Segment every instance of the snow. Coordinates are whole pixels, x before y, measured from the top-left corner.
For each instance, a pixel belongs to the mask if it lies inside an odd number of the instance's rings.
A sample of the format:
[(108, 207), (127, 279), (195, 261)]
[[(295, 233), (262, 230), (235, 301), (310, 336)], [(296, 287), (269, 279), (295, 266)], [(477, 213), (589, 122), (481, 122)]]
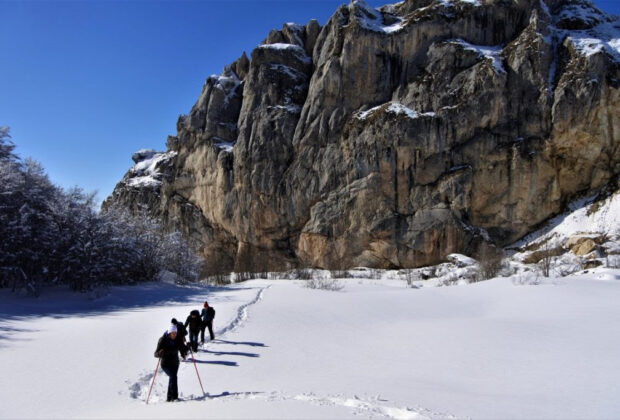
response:
[(399, 2), (391, 4), (387, 4), (381, 7), (381, 9), (382, 9), (389, 13), (394, 14), (396, 13), (398, 7), (399, 7), (405, 4), (405, 2), (404, 0)]
[(146, 149), (144, 148), (139, 150), (132, 155), (132, 160), (136, 163), (138, 163), (146, 159), (151, 159), (157, 152), (153, 149)]
[(461, 39), (456, 39), (449, 42), (451, 42), (460, 45), (464, 47), (464, 49), (476, 52), (478, 55), (490, 60), (496, 73), (507, 73), (503, 67), (501, 58), (502, 46), (489, 46), (475, 45), (467, 42)]
[(447, 257), (448, 261), (452, 262), (458, 266), (462, 267), (471, 266), (477, 264), (477, 262), (473, 259), (464, 255), (458, 254), (449, 254)]
[(161, 174), (156, 166), (174, 157), (177, 153), (173, 151), (165, 153), (159, 153), (149, 149), (141, 149), (133, 155), (135, 161), (139, 155), (140, 159), (130, 170), (129, 173), (131, 177), (127, 180), (126, 185), (134, 187), (158, 187), (161, 183), (160, 178)]
[(305, 44), (299, 35), (304, 33), (305, 29), (303, 26), (292, 22), (289, 22), (284, 25), (287, 27), (292, 30), (291, 31), (292, 35), (294, 36), (296, 41), (300, 46)]
[(368, 117), (381, 110), (387, 113), (399, 115), (404, 115), (412, 119), (416, 119), (422, 117), (433, 117), (436, 115), (434, 112), (430, 112), (420, 113), (407, 107), (400, 103), (396, 102), (388, 102), (387, 104), (383, 104), (364, 111), (359, 112), (355, 114), (355, 118), (362, 120), (366, 120)]
[[(7, 290), (0, 290), (0, 370), (0, 389), (5, 397), (0, 410), (1, 418), (361, 418), (426, 419), (431, 418), (616, 418), (620, 413), (619, 386), (616, 375), (620, 368), (620, 331), (616, 326), (620, 311), (620, 270), (598, 270), (587, 274), (545, 281), (535, 287), (508, 277), (455, 287), (410, 288), (403, 280), (365, 278), (374, 270), (357, 269), (358, 278), (339, 279), (345, 287), (339, 292), (308, 289), (302, 280), (254, 280), (226, 287), (173, 285), (163, 283), (111, 288), (108, 295), (70, 294), (60, 290), (48, 291), (38, 300), (11, 295)], [(156, 364), (153, 354), (157, 340), (173, 317), (182, 320), (206, 299), (216, 308), (215, 339), (196, 353), (196, 365), (207, 395), (203, 397), (193, 363), (182, 363), (179, 374), (180, 403), (165, 403), (167, 376), (159, 371), (148, 406), (145, 401)], [(473, 262), (462, 255), (451, 258), (466, 265)]]
[(419, 114), (417, 112), (410, 109), (399, 103), (391, 103), (386, 110), (386, 112), (397, 114), (403, 114), (413, 119), (418, 118)]
[(563, 37), (567, 37), (577, 50), (581, 54), (587, 57), (604, 52), (608, 54), (616, 61), (620, 62), (620, 18), (607, 16), (595, 8), (588, 5), (576, 4), (565, 6), (555, 21), (563, 19), (575, 19), (580, 21), (587, 22), (592, 25), (592, 29), (578, 30), (566, 30), (556, 29), (556, 32)]
[[(620, 214), (620, 194), (616, 194), (594, 203), (594, 197), (585, 198), (572, 202), (567, 212), (549, 220), (543, 228), (528, 235), (507, 248), (510, 255), (509, 268), (513, 273), (522, 274), (532, 270), (532, 266), (523, 263), (541, 260), (545, 252), (551, 252), (547, 259), (538, 264), (548, 265), (548, 270), (557, 276), (564, 276), (589, 272), (593, 266), (608, 267), (620, 267), (620, 220), (617, 215)], [(533, 271), (541, 271), (535, 267)]]
[(604, 45), (603, 41), (594, 38), (584, 37), (579, 38), (577, 37), (571, 37), (571, 39), (576, 48), (585, 56), (590, 56), (598, 53), (604, 50)]
[(285, 50), (297, 51), (299, 50), (303, 51), (303, 50), (300, 46), (292, 44), (280, 43), (274, 43), (272, 44), (267, 44), (259, 45), (258, 48), (268, 49)]
[(213, 138), (215, 147), (222, 150), (223, 150), (227, 152), (232, 152), (235, 142), (231, 141), (215, 136)]
[(389, 34), (397, 32), (404, 28), (404, 23), (402, 18), (395, 16), (391, 16), (395, 21), (388, 24), (384, 24), (384, 18), (380, 11), (371, 7), (362, 0), (354, 0), (349, 6), (354, 13), (356, 13), (357, 20), (360, 26), (366, 29), (376, 32), (380, 32)]
[(305, 29), (303, 25), (298, 24), (294, 22), (287, 22), (285, 25), (290, 28), (296, 31), (303, 32)]
[(606, 52), (620, 62), (620, 38), (594, 38), (587, 35), (576, 34), (574, 31), (569, 38), (577, 50), (583, 55), (587, 57), (603, 52)]
[(456, 3), (467, 3), (476, 6), (481, 6), (481, 4), (480, 0), (439, 0), (438, 3), (444, 6), (451, 6), (455, 4)]
[(240, 85), (241, 81), (233, 71), (229, 69), (226, 69), (223, 75), (217, 75), (213, 74), (207, 79), (207, 83), (211, 84), (217, 89), (221, 90), (225, 95), (225, 103), (229, 102), (235, 94), (237, 89)]
[(598, 236), (603, 234), (612, 235), (620, 235), (620, 197), (620, 193), (616, 193), (605, 200), (601, 203), (593, 203), (594, 197), (583, 198), (572, 203), (566, 212), (555, 217), (548, 221), (545, 227), (528, 235), (510, 247), (520, 247), (531, 242), (542, 242), (552, 238), (559, 243), (573, 236), (586, 233), (594, 236)]
[(562, 8), (560, 12), (557, 16), (558, 20), (574, 19), (587, 22), (596, 23), (603, 19), (603, 14), (599, 11), (591, 6), (586, 4), (578, 4), (568, 4)]
[(274, 43), (272, 44), (263, 44), (258, 46), (257, 48), (264, 49), (269, 49), (294, 52), (299, 59), (304, 62), (307, 63), (311, 62), (311, 58), (308, 56), (303, 48), (297, 45), (292, 44), (280, 43)]

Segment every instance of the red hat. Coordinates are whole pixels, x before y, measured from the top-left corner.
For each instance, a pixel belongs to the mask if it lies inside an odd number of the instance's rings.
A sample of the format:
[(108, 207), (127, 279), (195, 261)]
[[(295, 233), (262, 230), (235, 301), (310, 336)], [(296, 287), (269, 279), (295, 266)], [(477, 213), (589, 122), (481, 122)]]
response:
[(206, 302), (205, 300), (204, 305), (205, 308), (209, 306), (207, 300)]

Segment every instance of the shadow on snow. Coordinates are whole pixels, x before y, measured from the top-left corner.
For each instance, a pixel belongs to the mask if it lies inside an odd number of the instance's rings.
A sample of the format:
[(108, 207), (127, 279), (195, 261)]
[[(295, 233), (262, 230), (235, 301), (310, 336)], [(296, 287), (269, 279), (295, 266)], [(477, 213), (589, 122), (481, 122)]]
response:
[(230, 356), (235, 356), (254, 357), (260, 357), (260, 355), (256, 353), (236, 352), (224, 352), (216, 351), (204, 350), (200, 350), (201, 352), (206, 353), (217, 356), (227, 355)]
[[(226, 366), (237, 367), (239, 366), (237, 362), (231, 361), (214, 361), (200, 360), (196, 359), (195, 362), (197, 364), (205, 364), (222, 365)], [(186, 363), (194, 363), (190, 360), (186, 360)]]
[(248, 397), (265, 394), (265, 392), (233, 392), (223, 391), (222, 393), (214, 395), (208, 393), (201, 397), (194, 398), (193, 400), (203, 400), (223, 398), (238, 397)]
[(235, 345), (244, 345), (256, 347), (269, 347), (264, 344), (265, 343), (249, 342), (238, 342), (226, 340), (216, 339), (211, 342), (211, 343), (218, 344), (218, 343)]
[(7, 325), (0, 325), (0, 347), (3, 347), (3, 341), (7, 340), (16, 341), (28, 341), (23, 337), (22, 333), (37, 332), (39, 330), (31, 329), (18, 328)]
[(38, 298), (15, 295), (7, 289), (0, 289), (0, 318), (6, 321), (26, 319), (34, 317), (43, 317), (62, 318), (76, 316), (93, 316), (128, 310), (146, 310), (149, 306), (168, 305), (172, 306), (196, 303), (197, 307), (201, 307), (205, 296), (240, 289), (235, 287), (196, 285), (177, 285), (162, 283), (147, 283), (133, 286), (115, 286), (110, 288), (105, 296), (96, 296), (91, 293), (74, 293), (65, 288), (56, 287), (47, 290)]

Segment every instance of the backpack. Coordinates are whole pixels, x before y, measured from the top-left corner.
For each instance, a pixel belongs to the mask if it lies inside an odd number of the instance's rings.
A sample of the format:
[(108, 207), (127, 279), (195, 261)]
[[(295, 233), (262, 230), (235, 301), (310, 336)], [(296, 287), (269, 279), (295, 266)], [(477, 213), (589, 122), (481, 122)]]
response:
[(179, 322), (177, 323), (177, 327), (178, 335), (182, 338), (184, 338), (186, 335), (187, 337), (187, 330), (183, 323)]

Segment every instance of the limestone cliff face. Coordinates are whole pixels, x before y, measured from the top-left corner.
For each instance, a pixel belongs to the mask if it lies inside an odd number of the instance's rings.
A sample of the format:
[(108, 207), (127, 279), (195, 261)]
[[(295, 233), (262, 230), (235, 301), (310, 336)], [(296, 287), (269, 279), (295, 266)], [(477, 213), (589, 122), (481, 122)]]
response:
[(300, 265), (334, 268), (355, 266), (408, 267), (436, 263), (452, 252), (472, 254), (483, 240), (505, 245), (528, 233), (579, 194), (603, 187), (620, 174), (620, 22), (577, 0), (410, 0), (373, 10), (360, 0), (339, 8), (323, 28), (313, 21), (304, 26), (289, 24), (274, 32), (246, 58), (245, 54), (218, 76), (210, 76), (190, 114), (179, 118), (177, 136), (168, 138), (168, 150), (154, 166), (159, 172), (158, 184), (143, 185), (134, 181), (133, 167), (103, 206), (144, 204), (167, 224), (194, 239), (213, 268), (262, 269)]

